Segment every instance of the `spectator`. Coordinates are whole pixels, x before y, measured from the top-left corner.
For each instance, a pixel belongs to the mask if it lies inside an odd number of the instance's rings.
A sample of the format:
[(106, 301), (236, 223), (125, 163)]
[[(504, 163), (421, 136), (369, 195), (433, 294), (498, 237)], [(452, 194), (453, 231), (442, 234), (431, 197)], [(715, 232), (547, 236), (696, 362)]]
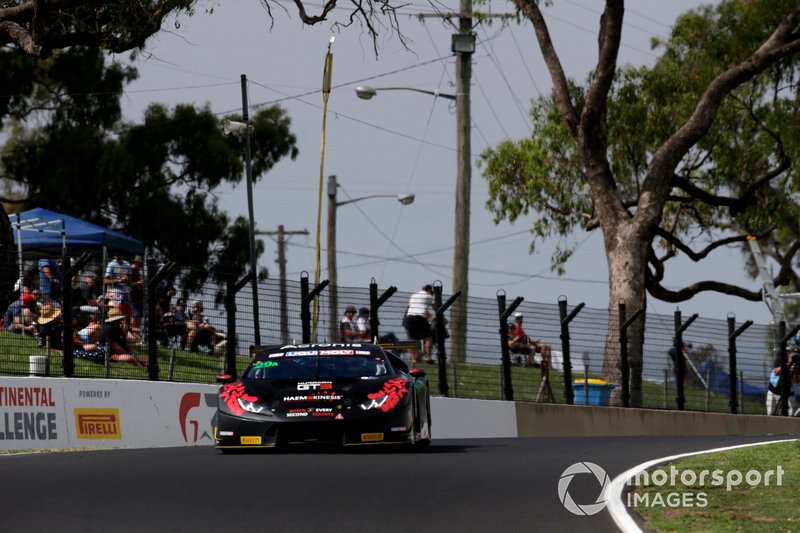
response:
[(96, 322), (91, 322), (84, 328), (78, 331), (73, 331), (73, 356), (99, 363), (105, 363), (105, 346), (100, 344), (102, 336), (102, 327)]
[(46, 347), (59, 350), (63, 348), (63, 321), (61, 309), (50, 303), (42, 306), (37, 322), (38, 323), (37, 340), (37, 346), (42, 347)]
[(125, 362), (130, 362), (143, 367), (147, 367), (146, 363), (143, 359), (136, 356), (130, 348), (127, 341), (125, 314), (117, 308), (112, 308), (106, 318), (101, 337), (100, 344), (109, 355), (110, 361)]
[[(800, 354), (800, 347), (794, 345), (785, 355), (785, 361), (789, 366), (789, 374), (792, 384), (788, 398), (789, 416), (795, 416), (800, 410), (800, 402), (797, 397), (800, 392), (800, 387), (797, 385), (800, 380), (800, 368), (794, 362)], [(780, 415), (780, 401), (782, 393), (781, 374), (781, 359), (777, 357), (773, 364), (773, 368), (770, 375), (766, 397), (766, 407), (767, 415)]]
[(194, 330), (195, 324), (190, 321), (190, 317), (186, 310), (186, 300), (180, 297), (171, 311), (163, 315), (162, 318), (167, 337), (167, 339), (178, 337), (180, 340), (180, 348), (185, 350), (189, 332)]
[(138, 335), (141, 335), (141, 323), (144, 312), (144, 299), (145, 295), (143, 275), (142, 271), (143, 265), (143, 257), (137, 254), (130, 265), (131, 270), (130, 283), (130, 296), (132, 311), (131, 330)]
[(38, 263), (39, 277), (39, 289), (41, 293), (41, 300), (42, 304), (46, 304), (56, 302), (61, 298), (63, 283), (62, 284), (63, 277), (59, 267), (55, 260), (50, 258), (41, 258)]
[[(408, 306), (404, 320), (404, 325), (410, 339), (423, 341), (424, 360), (429, 363), (433, 363), (432, 355), (432, 330), (430, 325), (430, 321), (433, 316), (435, 311), (433, 307), (433, 287), (429, 284), (425, 284), (419, 292), (415, 293), (410, 297)], [(412, 363), (417, 362), (418, 356), (418, 350), (412, 350), (411, 357)]]
[(20, 295), (30, 294), (34, 289), (38, 288), (38, 278), (39, 276), (38, 267), (32, 267), (27, 269), (26, 269), (21, 278), (18, 279), (14, 287), (14, 291)]
[(156, 293), (157, 305), (163, 315), (164, 315), (172, 312), (170, 307), (172, 299), (176, 295), (176, 290), (172, 281), (168, 279), (161, 280), (156, 287)]
[(517, 312), (511, 328), (509, 343), (509, 349), (514, 353), (525, 355), (525, 361), (524, 366), (538, 366), (533, 355), (539, 353), (544, 361), (550, 362), (551, 356), (551, 348), (549, 344), (544, 343), (539, 340), (533, 340), (528, 336), (523, 327), (524, 316), (521, 312)]
[(188, 331), (188, 342), (190, 351), (197, 352), (200, 346), (207, 346), (213, 353), (218, 341), (224, 339), (224, 334), (217, 332), (215, 328), (210, 324), (204, 314), (204, 305), (199, 299), (193, 302), (190, 319), (194, 327)]
[(81, 272), (73, 278), (72, 283), (73, 303), (73, 316), (76, 320), (76, 329), (82, 329), (89, 323), (97, 319), (102, 307), (101, 303), (98, 299), (98, 291), (99, 287), (98, 276), (94, 271), (86, 270)]
[(4, 318), (4, 322), (6, 330), (18, 333), (22, 332), (33, 335), (35, 332), (34, 323), (38, 316), (37, 298), (40, 294), (37, 288), (31, 294), (24, 294), (18, 299), (11, 303), (7, 309)]
[(106, 295), (110, 300), (112, 306), (120, 310), (128, 320), (132, 313), (130, 293), (131, 264), (122, 259), (121, 255), (114, 255), (114, 259), (106, 265), (105, 278)]
[(339, 324), (339, 342), (351, 342), (357, 340), (356, 337), (357, 334), (356, 327), (353, 321), (356, 311), (355, 306), (350, 305), (345, 308), (344, 315)]
[(363, 307), (358, 310), (358, 316), (355, 322), (355, 330), (354, 340), (362, 340), (368, 342), (372, 342), (370, 323), (370, 308)]
[[(675, 379), (675, 383), (679, 382), (680, 378), (678, 374), (678, 355), (679, 351), (675, 340), (673, 338), (673, 344), (669, 350), (668, 353), (673, 365), (673, 371)], [(688, 359), (692, 344), (689, 342), (683, 342), (680, 352), (685, 359)], [(687, 379), (686, 365), (684, 365), (683, 383), (686, 383)]]

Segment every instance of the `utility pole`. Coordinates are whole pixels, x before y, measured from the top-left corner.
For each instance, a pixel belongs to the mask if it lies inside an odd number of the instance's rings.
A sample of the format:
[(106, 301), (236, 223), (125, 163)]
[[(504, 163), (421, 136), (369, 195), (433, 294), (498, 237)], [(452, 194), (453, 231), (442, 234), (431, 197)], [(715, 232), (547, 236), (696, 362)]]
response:
[[(471, 101), (470, 96), (472, 55), (475, 50), (475, 35), (473, 31), (473, 21), (472, 0), (460, 0), (460, 13), (439, 13), (421, 14), (418, 18), (458, 18), (458, 32), (452, 35), (451, 50), (456, 54), (456, 90), (457, 168), (455, 204), (455, 224), (452, 290), (453, 294), (460, 292), (460, 296), (452, 305), (450, 321), (451, 331), (451, 358), (457, 362), (465, 362), (467, 353), (467, 318), (469, 279), (471, 168)], [(507, 19), (515, 16), (510, 14), (486, 14), (487, 17)]]
[(284, 226), (279, 224), (277, 231), (260, 231), (255, 233), (260, 235), (277, 236), (278, 259), (280, 276), (280, 290), (281, 342), (286, 344), (290, 341), (289, 337), (288, 316), (288, 302), (286, 280), (286, 264), (285, 253), (286, 235), (309, 235), (308, 229), (291, 231), (285, 231)]

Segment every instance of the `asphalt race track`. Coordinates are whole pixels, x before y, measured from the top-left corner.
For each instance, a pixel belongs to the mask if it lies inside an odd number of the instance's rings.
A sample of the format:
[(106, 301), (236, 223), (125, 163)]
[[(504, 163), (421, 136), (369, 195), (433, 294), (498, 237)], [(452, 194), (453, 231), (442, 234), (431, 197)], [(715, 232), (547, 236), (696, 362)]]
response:
[[(378, 532), (383, 531), (489, 532), (502, 531), (617, 531), (607, 510), (593, 516), (574, 516), (561, 505), (556, 487), (563, 471), (575, 462), (590, 461), (602, 467), (612, 477), (644, 461), (671, 454), (781, 438), (779, 437), (630, 437), (435, 440), (429, 449), (418, 453), (380, 447), (341, 450), (304, 448), (280, 452), (222, 455), (210, 447), (96, 451), (0, 456), (0, 531), (109, 532), (125, 531), (215, 532), (228, 530), (249, 532), (278, 531)], [(593, 503), (601, 487), (593, 476), (579, 475), (568, 487), (575, 503)]]

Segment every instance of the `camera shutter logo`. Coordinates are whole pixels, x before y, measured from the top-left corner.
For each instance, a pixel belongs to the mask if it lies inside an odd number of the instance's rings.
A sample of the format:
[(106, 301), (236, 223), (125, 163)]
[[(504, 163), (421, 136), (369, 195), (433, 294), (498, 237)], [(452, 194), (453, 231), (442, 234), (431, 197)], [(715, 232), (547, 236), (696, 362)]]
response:
[[(596, 514), (604, 509), (606, 505), (606, 500), (602, 499), (603, 493), (610, 482), (609, 478), (603, 468), (591, 462), (580, 462), (569, 466), (562, 474), (558, 484), (558, 494), (561, 502), (567, 510), (576, 515), (589, 516)], [(601, 486), (600, 492), (594, 503), (581, 505), (576, 504), (568, 492), (569, 485), (576, 474), (593, 474)]]

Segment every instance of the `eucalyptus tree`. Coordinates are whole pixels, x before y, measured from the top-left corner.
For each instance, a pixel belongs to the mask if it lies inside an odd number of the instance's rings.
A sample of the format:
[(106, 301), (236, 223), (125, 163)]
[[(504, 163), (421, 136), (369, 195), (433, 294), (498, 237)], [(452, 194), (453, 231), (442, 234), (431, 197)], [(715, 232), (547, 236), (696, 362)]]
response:
[[(701, 291), (715, 291), (758, 301), (760, 293), (710, 278), (676, 290), (663, 286), (665, 263), (679, 253), (698, 261), (718, 247), (744, 241), (748, 232), (767, 236), (775, 226), (788, 231), (787, 221), (797, 214), (797, 207), (784, 192), (796, 190), (796, 120), (785, 120), (796, 112), (797, 53), (800, 49), (800, 7), (794, 2), (779, 0), (726, 0), (713, 7), (702, 7), (679, 18), (663, 48), (663, 57), (650, 69), (619, 68), (617, 60), (623, 29), (624, 1), (607, 0), (599, 22), (597, 63), (584, 86), (566, 78), (538, 0), (513, 0), (520, 12), (531, 21), (553, 84), (552, 94), (535, 102), (532, 112), (535, 126), (532, 138), (501, 144), (482, 155), (490, 190), (489, 206), (497, 220), (531, 216), (534, 236), (543, 237), (595, 230), (602, 232), (609, 273), (609, 318), (603, 369), (606, 379), (619, 381), (618, 304), (624, 300), (629, 310), (646, 308), (647, 294), (669, 302), (685, 301)], [(631, 330), (631, 401), (640, 405), (644, 321), (638, 321)], [(566, 246), (555, 251), (552, 266), (560, 270), (574, 249)], [(784, 265), (790, 264), (797, 248), (784, 247)]]

